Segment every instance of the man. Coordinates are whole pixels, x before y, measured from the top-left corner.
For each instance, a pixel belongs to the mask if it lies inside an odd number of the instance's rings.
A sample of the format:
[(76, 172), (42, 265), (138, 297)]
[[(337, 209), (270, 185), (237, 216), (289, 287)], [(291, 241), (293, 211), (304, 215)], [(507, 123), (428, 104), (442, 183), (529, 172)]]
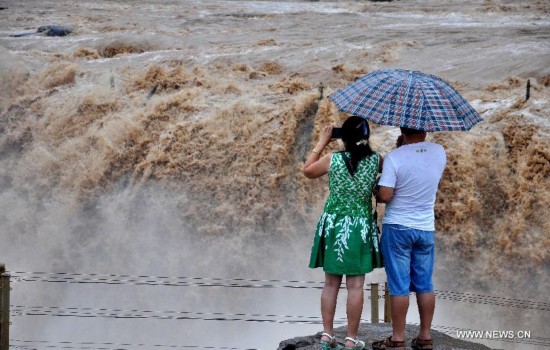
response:
[(434, 206), (437, 190), (446, 162), (446, 153), (441, 145), (426, 141), (426, 132), (402, 127), (396, 148), (385, 157), (377, 197), (380, 202), (387, 203), (383, 220), (381, 243), (391, 301), (391, 310), (393, 334), (389, 338), (373, 343), (373, 349), (405, 349), (404, 332), (410, 292), (415, 292), (420, 316), (420, 331), (417, 338), (412, 340), (411, 345), (412, 349), (433, 349), (430, 331), (435, 307), (435, 298), (432, 282), (434, 259)]

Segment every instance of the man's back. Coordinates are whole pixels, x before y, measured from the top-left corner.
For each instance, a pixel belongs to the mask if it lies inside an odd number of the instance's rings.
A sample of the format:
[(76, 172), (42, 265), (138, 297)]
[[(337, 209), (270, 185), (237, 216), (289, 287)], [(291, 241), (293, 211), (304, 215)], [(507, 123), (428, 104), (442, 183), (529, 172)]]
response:
[(384, 161), (384, 169), (378, 185), (394, 189), (392, 200), (386, 206), (386, 210), (383, 221), (384, 224), (397, 224), (421, 230), (434, 231), (434, 206), (437, 188), (446, 164), (446, 156), (443, 147), (438, 144), (424, 141), (401, 146), (388, 154)]

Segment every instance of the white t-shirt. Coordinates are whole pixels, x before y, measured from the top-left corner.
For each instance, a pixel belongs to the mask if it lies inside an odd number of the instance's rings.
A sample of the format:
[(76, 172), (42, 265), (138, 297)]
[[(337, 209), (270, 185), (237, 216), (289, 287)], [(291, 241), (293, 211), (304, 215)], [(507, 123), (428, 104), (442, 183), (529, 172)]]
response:
[(446, 155), (442, 145), (426, 141), (418, 143), (404, 145), (390, 152), (384, 159), (382, 175), (379, 182), (380, 186), (394, 188), (393, 196), (390, 202), (386, 204), (385, 214), (383, 220), (383, 224), (397, 224), (420, 230), (429, 231), (435, 231), (434, 216), (434, 207), (438, 185), (446, 163)]

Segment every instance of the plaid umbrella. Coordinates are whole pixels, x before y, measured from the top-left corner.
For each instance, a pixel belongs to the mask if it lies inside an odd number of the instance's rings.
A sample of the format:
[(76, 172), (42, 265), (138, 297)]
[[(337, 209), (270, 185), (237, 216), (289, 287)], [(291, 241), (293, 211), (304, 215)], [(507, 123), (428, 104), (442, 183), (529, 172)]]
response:
[(369, 73), (353, 83), (332, 93), (329, 97), (338, 107), (342, 111), (365, 118), (378, 124), (406, 127), (419, 130), (430, 131), (459, 130), (468, 130), (482, 120), (480, 116), (468, 102), (453, 88), (439, 77), (416, 71), (397, 69), (385, 69)]

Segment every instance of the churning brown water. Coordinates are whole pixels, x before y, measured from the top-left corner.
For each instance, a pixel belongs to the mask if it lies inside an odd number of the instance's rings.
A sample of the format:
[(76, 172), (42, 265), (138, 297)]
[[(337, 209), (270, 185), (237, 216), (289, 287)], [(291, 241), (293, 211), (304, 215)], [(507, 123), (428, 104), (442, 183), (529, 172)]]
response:
[[(437, 289), (547, 302), (550, 270), (550, 4), (546, 1), (469, 1), (379, 2), (355, 1), (188, 1), (164, 0), (147, 3), (131, 1), (0, 1), (0, 240), (0, 259), (13, 271), (80, 272), (84, 273), (301, 280), (322, 280), (322, 272), (306, 269), (313, 229), (327, 193), (327, 179), (311, 181), (302, 177), (302, 163), (323, 125), (344, 120), (327, 98), (318, 103), (318, 84), (324, 83), (324, 96), (372, 70), (389, 67), (423, 70), (447, 79), (470, 100), (486, 120), (469, 132), (441, 133), (429, 136), (446, 146), (449, 158), (436, 205), (438, 245)], [(14, 282), (13, 304), (127, 310), (164, 310), (232, 314), (261, 314), (318, 316), (318, 289), (133, 286), (129, 285), (84, 285)], [(275, 348), (279, 340), (320, 330), (320, 325), (228, 321), (86, 318), (14, 316), (11, 338), (21, 340)], [(531, 330), (534, 336), (543, 337), (550, 318), (547, 311), (439, 300), (434, 324), (485, 330)], [(9, 36), (50, 24), (70, 25), (75, 32), (66, 37)], [(397, 130), (386, 127), (373, 127), (372, 147), (384, 154), (392, 148)], [(517, 348), (519, 344), (485, 342), (492, 347)], [(531, 98), (524, 103), (527, 78), (531, 81)], [(409, 321), (418, 321), (413, 309)]]

